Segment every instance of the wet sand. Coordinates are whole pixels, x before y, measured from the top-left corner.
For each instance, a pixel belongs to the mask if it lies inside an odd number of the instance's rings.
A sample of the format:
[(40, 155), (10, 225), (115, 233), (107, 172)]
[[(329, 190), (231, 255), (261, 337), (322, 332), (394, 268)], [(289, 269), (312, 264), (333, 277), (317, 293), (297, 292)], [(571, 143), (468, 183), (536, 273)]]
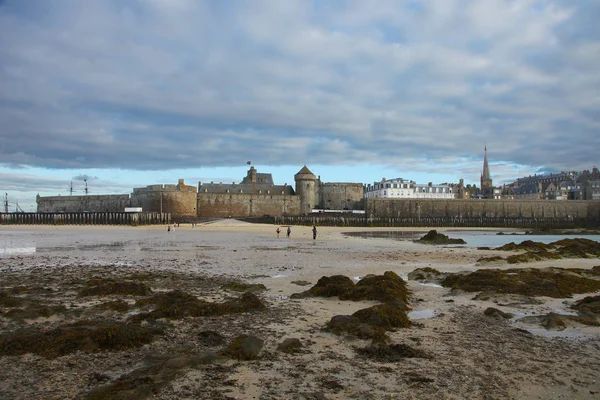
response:
[[(344, 301), (334, 298), (312, 298), (293, 300), (288, 297), (310, 287), (297, 284), (303, 281), (314, 285), (320, 277), (341, 274), (357, 280), (366, 275), (393, 271), (404, 278), (416, 268), (431, 267), (443, 272), (471, 271), (480, 268), (512, 268), (521, 266), (477, 262), (481, 258), (506, 253), (456, 247), (430, 246), (381, 238), (348, 237), (342, 232), (366, 230), (362, 228), (319, 227), (317, 240), (312, 239), (311, 227), (292, 227), (291, 237), (276, 236), (275, 226), (247, 224), (230, 219), (213, 223), (180, 227), (168, 233), (166, 227), (0, 227), (0, 276), (4, 276), (1, 290), (20, 281), (34, 282), (42, 278), (58, 292), (71, 281), (96, 276), (161, 271), (170, 273), (152, 290), (165, 291), (180, 288), (215, 302), (229, 296), (218, 285), (227, 280), (264, 284), (268, 290), (257, 294), (267, 306), (267, 312), (212, 318), (188, 318), (176, 321), (167, 335), (141, 347), (119, 352), (75, 353), (49, 360), (34, 354), (0, 357), (0, 397), (10, 399), (85, 398), (93, 388), (117, 381), (119, 377), (139, 367), (152, 355), (206, 351), (207, 347), (197, 339), (200, 332), (213, 329), (229, 340), (243, 333), (263, 338), (264, 346), (257, 361), (220, 360), (212, 365), (183, 368), (152, 397), (160, 399), (200, 398), (263, 399), (561, 399), (592, 399), (600, 397), (600, 327), (572, 326), (562, 331), (550, 331), (514, 320), (500, 320), (483, 315), (485, 308), (494, 307), (520, 316), (569, 311), (567, 306), (584, 295), (563, 299), (540, 298), (542, 304), (503, 305), (490, 301), (475, 300), (473, 293), (452, 294), (449, 289), (408, 280), (414, 326), (388, 333), (394, 343), (408, 344), (429, 354), (430, 358), (408, 358), (393, 362), (382, 362), (359, 355), (356, 350), (369, 342), (321, 330), (334, 315), (348, 314), (377, 303)], [(599, 259), (565, 259), (528, 263), (524, 267), (590, 268), (600, 264)], [(284, 354), (276, 349), (285, 338), (299, 338), (303, 346), (299, 354)], [(24, 321), (29, 326), (49, 329), (61, 322), (61, 316)], [(82, 309), (88, 304), (65, 291), (62, 301)], [(2, 334), (18, 328), (16, 323), (0, 314)], [(105, 318), (125, 318), (117, 314)]]

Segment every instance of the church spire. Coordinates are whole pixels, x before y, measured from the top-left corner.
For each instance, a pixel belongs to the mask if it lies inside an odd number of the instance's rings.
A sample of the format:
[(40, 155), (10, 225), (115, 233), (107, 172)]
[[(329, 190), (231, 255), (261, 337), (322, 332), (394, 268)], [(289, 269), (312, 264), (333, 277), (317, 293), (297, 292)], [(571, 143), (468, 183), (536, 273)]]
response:
[(491, 180), (488, 162), (487, 151), (487, 146), (485, 146), (484, 149), (484, 158), (483, 169), (482, 180)]
[(492, 188), (492, 180), (490, 174), (489, 166), (488, 164), (487, 149), (487, 145), (485, 145), (484, 150), (484, 154), (483, 171), (481, 177), (481, 190), (483, 194), (488, 194)]

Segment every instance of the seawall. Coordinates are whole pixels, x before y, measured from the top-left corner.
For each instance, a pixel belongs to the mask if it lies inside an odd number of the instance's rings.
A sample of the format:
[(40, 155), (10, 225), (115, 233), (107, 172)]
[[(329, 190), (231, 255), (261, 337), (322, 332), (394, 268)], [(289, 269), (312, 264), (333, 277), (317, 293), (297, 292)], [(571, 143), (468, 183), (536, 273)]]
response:
[(91, 225), (142, 225), (167, 224), (171, 222), (171, 214), (165, 213), (136, 213), (114, 212), (70, 212), (68, 213), (0, 213), (0, 225)]

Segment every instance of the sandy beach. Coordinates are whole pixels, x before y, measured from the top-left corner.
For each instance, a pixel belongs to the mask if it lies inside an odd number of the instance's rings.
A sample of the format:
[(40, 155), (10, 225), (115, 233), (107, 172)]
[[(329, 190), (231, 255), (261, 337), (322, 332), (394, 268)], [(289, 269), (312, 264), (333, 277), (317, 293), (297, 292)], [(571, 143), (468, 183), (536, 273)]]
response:
[[(477, 261), (484, 257), (507, 256), (504, 251), (451, 246), (430, 246), (402, 240), (348, 236), (343, 233), (378, 229), (318, 227), (318, 239), (313, 241), (311, 227), (293, 226), (290, 238), (275, 233), (276, 226), (225, 220), (205, 224), (180, 226), (169, 232), (166, 226), (140, 227), (94, 227), (0, 226), (0, 295), (0, 351), (14, 332), (48, 332), (66, 324), (99, 319), (126, 323), (133, 316), (147, 311), (139, 300), (146, 295), (81, 295), (92, 280), (112, 279), (143, 283), (153, 295), (178, 290), (209, 302), (223, 303), (242, 295), (222, 287), (230, 282), (264, 285), (265, 289), (255, 292), (265, 309), (214, 316), (202, 316), (144, 321), (139, 325), (161, 331), (143, 344), (108, 350), (89, 347), (51, 357), (30, 352), (0, 356), (0, 399), (84, 399), (101, 398), (224, 399), (596, 399), (600, 397), (600, 326), (571, 324), (564, 329), (549, 329), (519, 317), (573, 313), (569, 305), (594, 293), (584, 293), (565, 298), (537, 297), (531, 302), (509, 296), (477, 297), (477, 293), (457, 291), (435, 284), (407, 279), (416, 268), (430, 267), (444, 273), (490, 269), (557, 267), (587, 269), (600, 265), (598, 258), (557, 259), (519, 264)], [(411, 326), (387, 331), (391, 343), (417, 349), (421, 356), (380, 359), (361, 352), (371, 341), (348, 335), (337, 335), (323, 328), (336, 315), (349, 315), (379, 302), (341, 300), (336, 297), (290, 298), (316, 284), (322, 276), (344, 275), (356, 282), (370, 274), (381, 275), (390, 270), (408, 282)], [(224, 356), (221, 350), (243, 334), (263, 341), (255, 358), (247, 360)], [(13, 308), (25, 309), (35, 303), (62, 310), (14, 318)], [(280, 350), (285, 339), (297, 339), (301, 347), (292, 352)], [(514, 317), (500, 318), (483, 314), (491, 306)], [(410, 237), (426, 233), (427, 229), (412, 232), (398, 228)], [(101, 307), (121, 301), (124, 309)]]

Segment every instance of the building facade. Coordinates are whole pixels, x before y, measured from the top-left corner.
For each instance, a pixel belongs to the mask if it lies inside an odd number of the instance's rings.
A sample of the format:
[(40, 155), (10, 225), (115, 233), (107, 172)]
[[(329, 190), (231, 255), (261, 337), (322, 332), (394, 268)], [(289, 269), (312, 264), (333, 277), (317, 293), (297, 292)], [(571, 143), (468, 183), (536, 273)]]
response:
[(455, 195), (451, 186), (447, 185), (435, 185), (431, 183), (425, 184), (418, 184), (414, 181), (398, 178), (388, 180), (384, 178), (379, 182), (375, 182), (365, 186), (365, 198), (414, 199), (454, 199)]

